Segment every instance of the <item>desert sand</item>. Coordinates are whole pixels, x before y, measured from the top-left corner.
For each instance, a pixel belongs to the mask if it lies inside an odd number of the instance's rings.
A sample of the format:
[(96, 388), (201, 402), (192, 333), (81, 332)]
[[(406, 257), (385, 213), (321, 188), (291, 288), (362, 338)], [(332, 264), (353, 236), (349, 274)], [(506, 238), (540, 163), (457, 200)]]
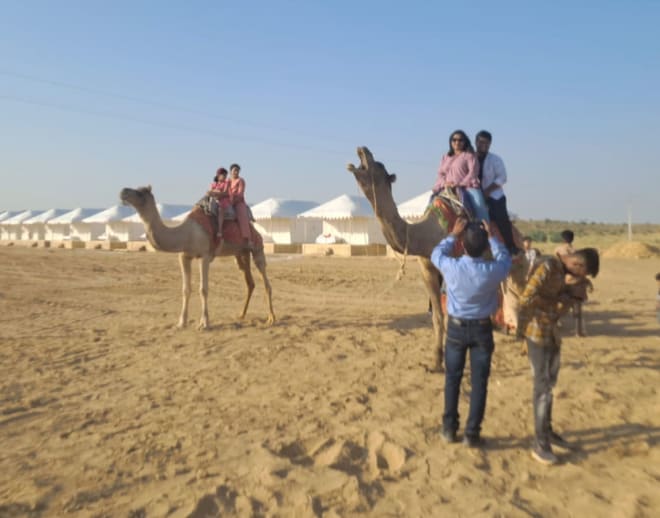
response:
[[(0, 251), (0, 516), (279, 516), (283, 517), (588, 516), (660, 516), (660, 327), (655, 316), (656, 273), (660, 271), (660, 259), (604, 258), (590, 302), (585, 306), (587, 338), (571, 337), (572, 319), (563, 320), (564, 343), (554, 416), (555, 428), (580, 446), (577, 452), (558, 451), (562, 464), (548, 468), (537, 463), (528, 455), (532, 432), (531, 379), (528, 363), (515, 340), (498, 332), (483, 434), (487, 441), (483, 451), (444, 443), (439, 436), (444, 376), (429, 371), (433, 358), (427, 301), (415, 261), (408, 259), (406, 276), (396, 283), (397, 261), (384, 258), (268, 256), (277, 323), (267, 327), (263, 287), (258, 283), (246, 321), (236, 321), (245, 288), (232, 259), (216, 260), (211, 267), (209, 332), (196, 331), (200, 302), (193, 296), (188, 329), (174, 329), (180, 307), (180, 277), (175, 254), (7, 248)], [(469, 382), (464, 379), (461, 404), (462, 422), (466, 418)]]

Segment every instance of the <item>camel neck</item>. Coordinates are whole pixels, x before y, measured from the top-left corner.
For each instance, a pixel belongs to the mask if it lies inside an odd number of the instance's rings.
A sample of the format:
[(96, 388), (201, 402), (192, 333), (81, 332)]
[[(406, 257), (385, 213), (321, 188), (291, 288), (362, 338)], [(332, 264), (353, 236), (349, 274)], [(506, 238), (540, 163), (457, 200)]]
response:
[(156, 206), (142, 210), (140, 214), (144, 224), (147, 238), (154, 248), (161, 251), (170, 252), (182, 252), (185, 241), (182, 237), (181, 228), (183, 224), (173, 227), (166, 226), (162, 220)]

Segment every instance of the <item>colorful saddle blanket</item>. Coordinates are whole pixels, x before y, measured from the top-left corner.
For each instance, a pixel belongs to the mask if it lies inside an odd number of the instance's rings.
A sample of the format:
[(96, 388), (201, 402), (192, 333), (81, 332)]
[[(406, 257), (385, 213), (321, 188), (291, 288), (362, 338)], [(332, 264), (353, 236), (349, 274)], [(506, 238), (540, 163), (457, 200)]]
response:
[[(213, 215), (208, 215), (202, 207), (196, 205), (187, 217), (192, 219), (203, 227), (211, 239), (213, 251), (220, 245), (220, 240), (217, 236), (218, 229), (217, 216)], [(223, 225), (223, 239), (228, 243), (239, 246), (243, 244), (243, 241), (238, 223), (235, 219), (231, 220), (225, 219)], [(251, 240), (255, 249), (259, 249), (263, 248), (263, 239), (251, 223), (250, 226)]]
[[(458, 217), (465, 217), (469, 220), (473, 219), (471, 211), (464, 203), (461, 195), (452, 193), (442, 193), (432, 197), (426, 212), (431, 211), (437, 218), (441, 226), (446, 230), (447, 234), (451, 232)], [(522, 236), (518, 230), (512, 224), (512, 230), (515, 244), (519, 249), (523, 249), (522, 242)], [(457, 240), (454, 250), (454, 256), (460, 256), (464, 251), (461, 243)], [(503, 242), (502, 236), (498, 227), (495, 223), (492, 227), (493, 235)]]

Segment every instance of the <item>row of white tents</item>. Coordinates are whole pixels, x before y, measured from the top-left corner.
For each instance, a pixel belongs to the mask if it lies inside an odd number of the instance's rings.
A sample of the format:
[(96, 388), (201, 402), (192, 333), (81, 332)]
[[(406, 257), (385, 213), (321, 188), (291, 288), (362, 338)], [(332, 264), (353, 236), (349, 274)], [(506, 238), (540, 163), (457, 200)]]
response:
[[(364, 197), (341, 195), (323, 204), (307, 201), (272, 198), (251, 206), (256, 226), (266, 241), (281, 244), (324, 242), (343, 242), (354, 245), (385, 244), (379, 224), (369, 203)], [(12, 211), (0, 212), (0, 241), (115, 241), (124, 242), (145, 240), (144, 226), (139, 216), (132, 207), (117, 205), (106, 209), (89, 208)], [(411, 221), (420, 218), (423, 214), (431, 192), (420, 195), (399, 205), (399, 211), (402, 217)], [(161, 217), (166, 224), (173, 225), (184, 220), (191, 209), (189, 205), (157, 204)]]

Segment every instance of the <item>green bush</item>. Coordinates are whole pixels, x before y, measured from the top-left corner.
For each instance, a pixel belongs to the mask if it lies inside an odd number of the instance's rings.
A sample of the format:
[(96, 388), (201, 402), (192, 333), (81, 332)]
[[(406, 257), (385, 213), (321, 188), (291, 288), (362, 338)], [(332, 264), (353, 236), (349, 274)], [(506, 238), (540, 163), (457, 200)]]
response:
[(563, 241), (562, 237), (560, 232), (550, 232), (548, 235), (548, 240), (553, 243), (559, 243)]
[(533, 241), (538, 242), (545, 242), (547, 238), (546, 233), (540, 230), (536, 229), (529, 232), (529, 237), (531, 237)]

